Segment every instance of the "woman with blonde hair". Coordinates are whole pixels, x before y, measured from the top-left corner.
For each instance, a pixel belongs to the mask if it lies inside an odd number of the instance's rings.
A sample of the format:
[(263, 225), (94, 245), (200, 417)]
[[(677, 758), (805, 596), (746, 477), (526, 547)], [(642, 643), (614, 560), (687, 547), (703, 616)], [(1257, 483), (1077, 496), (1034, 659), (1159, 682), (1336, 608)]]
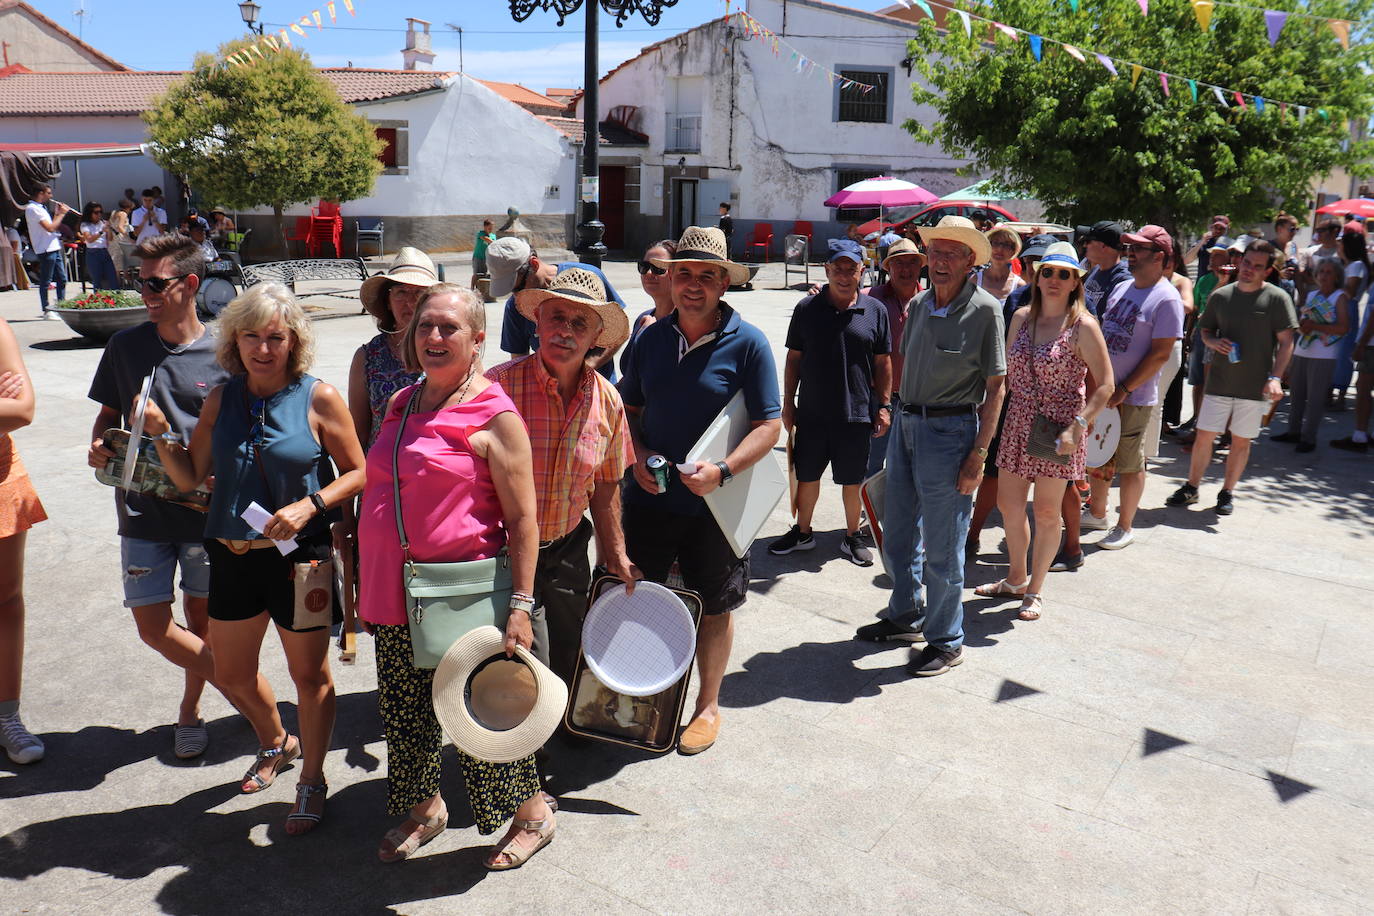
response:
[(978, 285), (993, 295), (1001, 303), (1005, 303), (1008, 297), (1017, 289), (1026, 285), (1026, 281), (1012, 270), (1012, 264), (1019, 255), (1022, 246), (1019, 235), (1010, 228), (994, 227), (985, 233), (992, 252), (991, 262), (978, 272)]
[[(327, 658), (330, 626), (342, 619), (332, 585), (330, 511), (363, 490), (363, 454), (346, 404), (336, 389), (307, 374), (315, 349), (312, 325), (293, 295), (277, 283), (255, 285), (231, 302), (219, 318), (218, 361), (233, 377), (209, 393), (188, 447), (161, 437), (155, 445), (176, 486), (189, 492), (213, 473), (215, 484), (204, 533), (210, 561), (209, 631), (217, 684), (252, 724), (261, 747), (240, 788), (252, 794), (268, 788), (285, 765), (303, 755), (296, 799), (285, 825), (288, 835), (306, 834), (321, 820), (327, 787), (322, 769), (335, 718), (335, 692)], [(297, 692), (300, 737), (294, 737), (283, 728), (272, 689), (258, 671), (261, 644), (269, 623), (275, 624)], [(169, 427), (159, 407), (149, 401), (144, 425), (150, 435), (158, 437)], [(278, 544), (294, 540), (295, 547), (283, 555)]]
[[(1012, 396), (1002, 431), (998, 457), (998, 505), (1004, 521), (1010, 567), (1006, 578), (974, 590), (979, 597), (1021, 599), (1019, 619), (1038, 620), (1042, 611), (1041, 588), (1058, 548), (1065, 484), (1084, 477), (1086, 432), (1113, 392), (1114, 382), (1107, 348), (1100, 326), (1087, 310), (1082, 269), (1072, 245), (1056, 242), (1037, 265), (1030, 304), (1015, 313), (1008, 331), (1008, 385)], [(1025, 504), (1032, 490), (1036, 530), (1032, 564), (1026, 564), (1031, 535)], [(1095, 388), (1085, 398), (1085, 383), (1090, 373)], [(1050, 443), (1035, 435), (1037, 431), (1054, 436)]]

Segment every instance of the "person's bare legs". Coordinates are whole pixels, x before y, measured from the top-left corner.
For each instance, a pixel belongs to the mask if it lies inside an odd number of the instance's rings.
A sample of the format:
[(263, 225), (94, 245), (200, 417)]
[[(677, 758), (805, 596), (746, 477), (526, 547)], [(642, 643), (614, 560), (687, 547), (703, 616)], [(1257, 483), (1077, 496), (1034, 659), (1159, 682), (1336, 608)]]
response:
[[(213, 651), (215, 680), (232, 700), (254, 729), (260, 748), (281, 747), (287, 736), (279, 715), (273, 690), (258, 669), (262, 641), (270, 619), (265, 610), (252, 619), (229, 621), (211, 619), (210, 624), (210, 644)], [(276, 758), (263, 761), (257, 771), (265, 775), (276, 766)]]
[(0, 703), (19, 701), (21, 692), (24, 645), (24, 621), (23, 574), (26, 531), (0, 539)]
[(1081, 516), (1082, 502), (1075, 482), (1069, 482), (1061, 499), (1061, 512), (1064, 534), (1062, 552), (1064, 557), (1069, 558), (1082, 552), (1081, 541)]
[(812, 530), (812, 521), (815, 508), (818, 501), (820, 489), (820, 480), (805, 482), (799, 481), (797, 485), (797, 524), (802, 533), (810, 534)]
[(727, 612), (722, 614), (706, 615), (702, 617), (698, 630), (697, 651), (697, 662), (699, 678), (699, 690), (693, 718), (701, 717), (709, 721), (715, 721), (719, 715), (719, 693), (731, 651), (733, 639), (733, 613)]
[(1035, 529), (1027, 594), (1040, 594), (1051, 565), (1060, 545), (1060, 526), (1063, 509), (1064, 488), (1069, 481), (1060, 478), (1037, 477), (1034, 484), (1032, 499), (1035, 522)]
[(1224, 489), (1233, 490), (1238, 483), (1248, 462), (1248, 458), (1251, 450), (1251, 440), (1240, 437), (1233, 433), (1224, 473)]
[(1089, 510), (1096, 518), (1102, 518), (1106, 516), (1109, 506), (1109, 496), (1111, 485), (1111, 480), (1106, 480), (1090, 475), (1089, 479), (1090, 491)]
[(1188, 484), (1196, 488), (1200, 485), (1212, 457), (1213, 445), (1218, 433), (1197, 428), (1195, 441), (1190, 456), (1190, 466), (1188, 480)]
[(1143, 492), (1146, 480), (1146, 470), (1132, 473), (1123, 473), (1119, 475), (1119, 517), (1117, 526), (1126, 531), (1132, 531), (1134, 517), (1137, 511)]
[(847, 534), (855, 534), (859, 531), (862, 506), (860, 493), (861, 485), (842, 485), (842, 500), (844, 508)]
[[(328, 661), (328, 653), (330, 632), (328, 628), (302, 633), (293, 632), (278, 626), (277, 631), (287, 658), (289, 672), (297, 691), (299, 736), (302, 746), (302, 759), (299, 783), (309, 785), (324, 785), (323, 763), (331, 743), (336, 714), (336, 693)], [(286, 827), (288, 834), (296, 835), (305, 833), (314, 828), (313, 821), (288, 820)], [(307, 805), (307, 810), (320, 815), (323, 810), (323, 796), (315, 796)]]
[(171, 601), (135, 607), (132, 611), (141, 641), (185, 671), (185, 685), (178, 715), (177, 725), (194, 725), (200, 720), (199, 704), (206, 682), (214, 679), (215, 671), (211, 649), (204, 639), (208, 632), (208, 599), (185, 596), (184, 606), (188, 627), (180, 626), (173, 617)]
[(998, 507), (1002, 516), (1009, 561), (1009, 568), (1006, 580), (1010, 585), (1019, 587), (1027, 582), (1027, 554), (1031, 539), (1031, 534), (1026, 509), (1026, 504), (1031, 481), (1003, 468), (999, 473), (998, 496)]
[(968, 544), (976, 542), (987, 522), (993, 510), (998, 504), (998, 476), (985, 476), (979, 486), (976, 495), (967, 540)]

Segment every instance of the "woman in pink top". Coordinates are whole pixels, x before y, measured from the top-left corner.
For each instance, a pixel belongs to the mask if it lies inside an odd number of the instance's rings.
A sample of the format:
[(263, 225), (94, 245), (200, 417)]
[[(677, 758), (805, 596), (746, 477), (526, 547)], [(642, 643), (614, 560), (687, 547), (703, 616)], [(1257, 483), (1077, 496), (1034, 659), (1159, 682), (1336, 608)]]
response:
[[(360, 615), (376, 641), (380, 709), (388, 747), (389, 813), (407, 813), (406, 820), (385, 835), (377, 854), (387, 863), (404, 859), (445, 829), (449, 815), (439, 791), (441, 732), (430, 701), (433, 670), (414, 667), (401, 578), (402, 555), (393, 507), (392, 452), (398, 434), (402, 439), (398, 462), (402, 505), (412, 556), (420, 562), (455, 562), (491, 558), (505, 546), (510, 554), (514, 594), (532, 593), (538, 538), (530, 442), (523, 423), (502, 387), (483, 378), (479, 356), (485, 336), (485, 308), (479, 297), (461, 286), (445, 283), (430, 287), (418, 302), (403, 343), (403, 359), (408, 371), (424, 373), (414, 410), (401, 431), (401, 416), (415, 386), (402, 389), (392, 398), (376, 442), (368, 454), (367, 479), (359, 521)], [(491, 833), (514, 816), (511, 828), (486, 861), (488, 869), (517, 867), (552, 838), (554, 817), (542, 793), (533, 755), (511, 764), (489, 764), (459, 753), (476, 822), (481, 833)], [(507, 652), (533, 645), (533, 631), (527, 610), (512, 608), (507, 629)]]

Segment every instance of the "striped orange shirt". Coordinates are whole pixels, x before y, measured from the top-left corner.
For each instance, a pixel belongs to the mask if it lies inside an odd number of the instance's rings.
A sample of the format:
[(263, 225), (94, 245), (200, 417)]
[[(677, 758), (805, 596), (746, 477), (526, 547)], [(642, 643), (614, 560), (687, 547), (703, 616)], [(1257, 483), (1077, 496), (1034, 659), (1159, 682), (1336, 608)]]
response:
[(531, 443), (541, 542), (551, 541), (570, 533), (586, 512), (596, 483), (620, 481), (634, 460), (633, 446), (621, 397), (613, 385), (595, 371), (584, 367), (578, 391), (565, 411), (557, 380), (549, 374), (537, 352), (488, 369), (486, 377), (500, 384), (515, 404), (528, 429)]

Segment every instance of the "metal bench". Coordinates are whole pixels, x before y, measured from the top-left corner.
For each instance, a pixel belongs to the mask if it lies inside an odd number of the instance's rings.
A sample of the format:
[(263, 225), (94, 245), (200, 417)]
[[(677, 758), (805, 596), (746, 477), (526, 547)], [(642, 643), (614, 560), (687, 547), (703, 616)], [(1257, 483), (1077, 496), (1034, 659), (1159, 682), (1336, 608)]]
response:
[(365, 281), (369, 275), (364, 262), (361, 258), (345, 259), (305, 259), (270, 262), (242, 266), (242, 273), (245, 287), (250, 287), (258, 283), (272, 281), (283, 283), (292, 293), (302, 297), (315, 296), (332, 296), (344, 298), (358, 298), (358, 289), (351, 287), (336, 289), (314, 289), (298, 293), (295, 284), (303, 281), (348, 280)]

